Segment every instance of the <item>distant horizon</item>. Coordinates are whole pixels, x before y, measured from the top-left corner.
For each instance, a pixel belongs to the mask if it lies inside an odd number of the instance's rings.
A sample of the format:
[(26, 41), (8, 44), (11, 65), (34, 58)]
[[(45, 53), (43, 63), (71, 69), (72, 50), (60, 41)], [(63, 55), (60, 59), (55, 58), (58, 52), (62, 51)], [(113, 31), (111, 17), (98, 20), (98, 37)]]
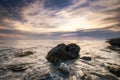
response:
[(72, 38), (67, 38), (61, 39), (63, 38), (59, 39), (53, 39), (51, 38), (47, 39), (49, 38), (44, 39), (46, 38), (40, 39), (42, 38), (36, 39), (35, 38), (29, 39), (0, 39), (0, 41), (8, 41), (13, 40), (11, 41), (18, 40), (69, 40), (67, 41), (72, 40), (83, 40), (81, 41), (86, 40), (107, 40), (111, 39), (120, 38), (120, 37), (116, 37), (108, 38), (95, 38), (89, 37), (79, 38), (78, 37), (74, 38), (70, 39)]

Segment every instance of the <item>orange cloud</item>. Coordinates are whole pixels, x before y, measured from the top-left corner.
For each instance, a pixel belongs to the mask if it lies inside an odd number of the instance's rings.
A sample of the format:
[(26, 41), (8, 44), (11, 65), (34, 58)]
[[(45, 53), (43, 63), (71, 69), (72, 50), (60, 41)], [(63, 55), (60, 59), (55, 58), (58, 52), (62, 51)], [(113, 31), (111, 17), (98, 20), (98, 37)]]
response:
[(0, 37), (4, 37), (15, 38), (24, 38), (22, 39), (27, 38), (26, 36), (17, 34), (6, 34), (2, 33), (1, 32)]

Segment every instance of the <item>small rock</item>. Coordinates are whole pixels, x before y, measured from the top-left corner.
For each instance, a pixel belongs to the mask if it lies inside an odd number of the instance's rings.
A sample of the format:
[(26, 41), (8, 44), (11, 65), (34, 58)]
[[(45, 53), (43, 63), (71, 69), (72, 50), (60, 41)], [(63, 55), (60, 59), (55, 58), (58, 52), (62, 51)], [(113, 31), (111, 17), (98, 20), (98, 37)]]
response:
[(109, 72), (119, 77), (120, 77), (120, 65), (108, 63), (107, 68)]
[(28, 64), (15, 64), (7, 66), (7, 69), (12, 71), (15, 72), (20, 72), (24, 71), (30, 67), (30, 65)]
[(80, 58), (84, 60), (91, 61), (92, 59), (92, 58), (88, 56), (84, 56)]
[[(91, 73), (92, 75), (91, 75), (91, 79), (90, 79), (90, 76), (88, 76), (89, 78), (88, 79), (85, 79), (85, 80), (119, 80), (117, 77), (111, 74), (105, 74), (103, 73), (102, 75), (101, 73), (93, 72)], [(83, 80), (84, 80), (84, 79)]]
[(69, 75), (69, 67), (67, 66), (68, 65), (62, 62), (59, 67), (59, 70), (63, 73), (61, 74), (68, 75)]
[(17, 53), (16, 56), (18, 57), (22, 57), (31, 55), (35, 53), (36, 52), (31, 51), (27, 51), (25, 52), (21, 51)]
[(49, 73), (45, 75), (40, 77), (38, 80), (54, 80), (50, 73)]
[(120, 51), (120, 47), (112, 46), (108, 46), (109, 49), (117, 51)]
[[(70, 75), (69, 80), (78, 80), (76, 76), (74, 75), (75, 76), (71, 76)], [(79, 80), (81, 80), (80, 78)]]
[(84, 53), (87, 54), (91, 54), (89, 53)]

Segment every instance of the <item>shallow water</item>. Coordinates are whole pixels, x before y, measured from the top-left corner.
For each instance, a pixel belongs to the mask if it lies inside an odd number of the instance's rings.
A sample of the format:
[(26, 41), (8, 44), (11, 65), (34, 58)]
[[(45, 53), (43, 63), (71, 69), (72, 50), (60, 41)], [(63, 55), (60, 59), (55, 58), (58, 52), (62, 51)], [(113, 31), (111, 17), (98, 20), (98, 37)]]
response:
[[(107, 49), (107, 46), (109, 46), (109, 44), (105, 42), (105, 40), (84, 41), (74, 40), (35, 40), (17, 40), (9, 41), (5, 40), (7, 41), (0, 41), (0, 76), (0, 80), (39, 80), (39, 76), (49, 73), (51, 74), (53, 79), (49, 79), (52, 80), (88, 80), (89, 77), (89, 80), (117, 80), (120, 78), (112, 74), (107, 71), (104, 65), (107, 63), (114, 63), (120, 65), (120, 54), (117, 52)], [(74, 60), (76, 61), (72, 61), (64, 62), (72, 69), (71, 72), (75, 74), (68, 76), (70, 77), (65, 77), (59, 73), (55, 67), (56, 66), (52, 66), (45, 58), (49, 50), (56, 46), (56, 45), (60, 43), (64, 43), (68, 44), (70, 43), (74, 43), (78, 44), (81, 48), (80, 55), (80, 57), (85, 56), (89, 56), (93, 59), (91, 61), (87, 61), (80, 59)], [(26, 71), (22, 72), (13, 72), (5, 69), (1, 69), (2, 68), (12, 64), (20, 64), (23, 63), (31, 63), (29, 68)], [(20, 50), (18, 49), (22, 49), (24, 51), (35, 51), (36, 53), (32, 55), (24, 57), (16, 57), (15, 54)], [(81, 79), (79, 78), (82, 74), (80, 73), (83, 72), (87, 75), (86, 77), (88, 78), (84, 79)]]

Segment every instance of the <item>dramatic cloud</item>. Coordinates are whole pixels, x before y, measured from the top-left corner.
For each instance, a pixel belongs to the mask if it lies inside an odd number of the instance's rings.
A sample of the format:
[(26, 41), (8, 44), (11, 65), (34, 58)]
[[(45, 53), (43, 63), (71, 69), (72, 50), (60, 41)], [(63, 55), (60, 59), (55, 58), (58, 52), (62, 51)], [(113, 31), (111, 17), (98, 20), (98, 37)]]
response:
[[(62, 38), (67, 37), (67, 36), (72, 38), (73, 37), (96, 37), (100, 36), (100, 38), (105, 37), (103, 38), (116, 37), (120, 37), (119, 35), (120, 33), (120, 15), (120, 0), (24, 0), (12, 2), (14, 0), (11, 0), (12, 5), (8, 4), (10, 2), (9, 0), (1, 0), (2, 4), (0, 4), (0, 29), (4, 31), (5, 30), (10, 30), (10, 31), (14, 30), (12, 34), (19, 36), (19, 37), (24, 39), (32, 36), (32, 38), (41, 38), (43, 39), (55, 37), (55, 36), (58, 37), (58, 36)], [(4, 37), (5, 36), (12, 32), (8, 32), (6, 33), (1, 33), (1, 35), (0, 36)], [(17, 33), (14, 31), (18, 31), (22, 33)], [(103, 36), (104, 33), (107, 36)], [(97, 35), (92, 35), (92, 34), (96, 34)], [(14, 3), (17, 2), (17, 4)], [(2, 35), (5, 34), (7, 34), (6, 35)]]

